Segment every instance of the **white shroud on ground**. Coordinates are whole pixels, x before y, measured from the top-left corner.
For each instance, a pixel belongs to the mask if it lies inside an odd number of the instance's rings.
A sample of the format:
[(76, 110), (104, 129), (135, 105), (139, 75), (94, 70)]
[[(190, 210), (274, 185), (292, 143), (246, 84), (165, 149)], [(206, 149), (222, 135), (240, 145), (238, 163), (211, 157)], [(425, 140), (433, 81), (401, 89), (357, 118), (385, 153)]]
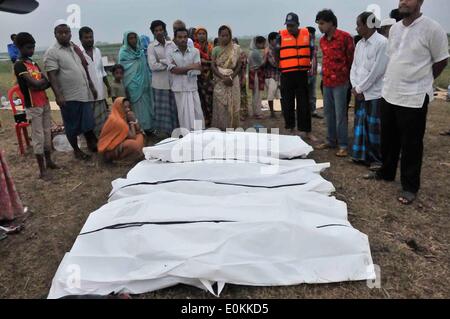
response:
[[(142, 161), (125, 178), (114, 181), (109, 202), (90, 215), (70, 252), (66, 254), (54, 278), (48, 298), (57, 298), (74, 294), (108, 294), (112, 292), (144, 293), (183, 283), (208, 290), (218, 296), (226, 283), (239, 285), (268, 286), (325, 283), (374, 279), (375, 274), (367, 236), (354, 229), (348, 221), (346, 204), (329, 196), (334, 190), (333, 186), (319, 175), (329, 165), (308, 160), (279, 160), (276, 166), (255, 162), (206, 160), (186, 163), (165, 163), (153, 160)], [(218, 283), (216, 292), (212, 287), (214, 283)]]

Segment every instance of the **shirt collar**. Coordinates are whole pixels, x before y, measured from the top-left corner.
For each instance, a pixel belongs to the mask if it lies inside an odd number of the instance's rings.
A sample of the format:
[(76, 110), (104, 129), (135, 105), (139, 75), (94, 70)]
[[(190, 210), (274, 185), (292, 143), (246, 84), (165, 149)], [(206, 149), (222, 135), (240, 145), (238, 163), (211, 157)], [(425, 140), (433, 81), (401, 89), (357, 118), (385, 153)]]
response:
[[(83, 53), (86, 53), (86, 50), (85, 49), (81, 44), (80, 48)], [(94, 45), (93, 50), (94, 55), (96, 51), (96, 47)]]
[[(191, 50), (190, 46), (188, 44), (186, 51), (186, 53), (190, 52)], [(177, 47), (179, 46), (176, 46), (175, 51), (176, 53), (177, 51), (181, 53), (181, 50)]]
[(365, 43), (372, 44), (374, 42), (375, 42), (378, 32), (376, 30), (373, 35), (369, 38), (367, 40), (364, 38), (361, 40), (364, 41)]
[(72, 42), (68, 47), (66, 47), (62, 45), (57, 42), (56, 41), (55, 47), (59, 49), (71, 48), (73, 46)]
[(404, 25), (402, 21), (403, 26), (407, 27), (407, 28), (411, 27), (420, 22), (424, 19), (424, 15), (422, 12), (422, 15), (420, 17), (413, 21), (413, 23), (411, 25), (407, 26)]
[[(336, 29), (333, 35), (329, 41), (332, 41), (337, 39), (340, 33), (340, 30), (338, 29)], [(326, 40), (328, 40), (328, 37), (325, 35)]]

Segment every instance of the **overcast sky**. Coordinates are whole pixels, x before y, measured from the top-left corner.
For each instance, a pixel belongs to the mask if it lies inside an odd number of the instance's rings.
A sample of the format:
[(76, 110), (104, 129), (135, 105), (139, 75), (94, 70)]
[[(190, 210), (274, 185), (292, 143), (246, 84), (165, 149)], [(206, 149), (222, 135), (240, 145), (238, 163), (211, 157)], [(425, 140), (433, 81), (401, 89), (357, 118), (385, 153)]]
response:
[[(81, 7), (81, 25), (88, 25), (94, 29), (96, 41), (117, 43), (121, 42), (123, 32), (127, 30), (133, 30), (141, 34), (150, 34), (149, 27), (151, 20), (160, 19), (170, 24), (176, 19), (180, 18), (186, 22), (188, 27), (202, 25), (208, 28), (214, 37), (220, 25), (227, 24), (231, 26), (236, 36), (255, 35), (259, 34), (264, 35), (282, 28), (286, 14), (291, 11), (298, 13), (303, 26), (310, 25), (315, 25), (315, 15), (320, 9), (329, 8), (334, 10), (339, 20), (339, 27), (354, 34), (355, 17), (371, 4), (377, 4), (381, 9), (382, 18), (387, 17), (391, 9), (398, 7), (398, 0), (317, 0), (311, 1), (299, 0), (122, 0), (39, 0), (41, 6), (34, 12), (27, 15), (17, 15), (0, 12), (0, 51), (6, 51), (6, 45), (10, 42), (9, 38), (10, 34), (25, 31), (32, 33), (37, 41), (37, 47), (46, 47), (54, 43), (53, 26), (58, 19), (66, 19), (70, 15), (66, 11), (68, 5), (75, 3)], [(450, 20), (448, 14), (450, 10), (450, 0), (426, 0), (423, 9), (425, 14), (441, 23), (447, 32), (450, 32)], [(78, 41), (78, 37), (74, 33), (74, 40)]]

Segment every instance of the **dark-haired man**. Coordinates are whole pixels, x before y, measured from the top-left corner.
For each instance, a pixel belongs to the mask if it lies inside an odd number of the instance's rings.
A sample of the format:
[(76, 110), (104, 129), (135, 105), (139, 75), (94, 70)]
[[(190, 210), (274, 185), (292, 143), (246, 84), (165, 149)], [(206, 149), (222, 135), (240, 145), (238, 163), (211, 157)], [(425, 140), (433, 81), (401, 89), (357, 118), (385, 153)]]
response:
[(382, 168), (375, 174), (371, 174), (365, 177), (391, 181), (395, 180), (399, 158), (401, 153), (401, 182), (403, 190), (398, 198), (399, 202), (406, 205), (410, 204), (415, 200), (420, 187), (420, 181), (423, 156), (423, 139), (425, 134), (428, 105), (434, 99), (433, 84), (434, 80), (440, 75), (447, 65), (449, 56), (447, 34), (437, 22), (423, 15), (421, 11), (424, 0), (399, 0), (399, 10), (402, 21), (391, 27), (388, 48), (389, 62), (385, 76), (382, 94), (381, 111), (381, 136)]
[(169, 62), (168, 67), (171, 77), (171, 88), (175, 96), (178, 113), (179, 124), (181, 128), (190, 131), (204, 129), (204, 118), (197, 86), (197, 76), (201, 74), (201, 60), (199, 50), (188, 45), (188, 29), (175, 29), (175, 42), (176, 48), (168, 54), (168, 60)]
[(318, 149), (339, 148), (335, 156), (344, 157), (348, 156), (348, 135), (347, 94), (349, 86), (350, 71), (353, 60), (354, 50), (354, 44), (352, 36), (348, 33), (338, 29), (338, 25), (337, 18), (332, 10), (325, 9), (319, 12), (316, 17), (316, 21), (320, 31), (325, 35), (319, 40), (323, 55), (322, 69), (323, 79), (324, 109), (327, 125), (327, 142), (318, 146)]
[(380, 104), (382, 88), (382, 82), (386, 69), (388, 61), (387, 53), (387, 39), (376, 30), (374, 22), (375, 17), (373, 13), (369, 12), (362, 12), (357, 19), (357, 33), (362, 39), (356, 44), (355, 56), (351, 70), (350, 78), (352, 87), (352, 93), (357, 101), (358, 106), (355, 115), (354, 140), (352, 155), (353, 160), (370, 166), (371, 171), (378, 169), (381, 165), (380, 140), (381, 123), (380, 122)]
[[(88, 27), (82, 27), (79, 31), (79, 38), (81, 42), (84, 56), (88, 64), (88, 68), (89, 74), (97, 92), (97, 99), (92, 103), (95, 123), (94, 132), (97, 138), (99, 137), (104, 124), (106, 122), (108, 115), (108, 106), (106, 100), (107, 96), (106, 93), (111, 96), (111, 89), (102, 60), (102, 55), (100, 49), (94, 46), (94, 33), (92, 29)], [(105, 85), (107, 89), (107, 93), (105, 90)]]
[(152, 87), (155, 104), (155, 128), (164, 134), (169, 135), (178, 127), (178, 121), (177, 108), (174, 95), (170, 87), (168, 66), (169, 62), (167, 56), (167, 48), (173, 45), (172, 41), (166, 39), (167, 30), (166, 29), (166, 24), (160, 20), (156, 20), (151, 23), (150, 29), (155, 39), (150, 45), (148, 49), (148, 60), (149, 66), (152, 72)]
[(297, 127), (301, 137), (310, 139), (314, 144), (318, 140), (312, 135), (311, 118), (311, 109), (309, 101), (308, 82), (308, 72), (311, 67), (311, 60), (312, 52), (309, 29), (305, 28), (300, 28), (300, 24), (298, 15), (292, 12), (287, 15), (285, 22), (286, 29), (280, 31), (279, 42), (279, 67), (281, 74), (281, 81), (282, 109), (285, 120), (285, 128), (295, 133), (296, 121), (296, 112), (297, 114)]
[(97, 99), (97, 93), (89, 75), (87, 62), (81, 49), (71, 42), (71, 30), (67, 24), (61, 24), (55, 27), (54, 32), (57, 42), (47, 50), (44, 56), (44, 66), (49, 78), (57, 103), (60, 108), (68, 140), (74, 150), (74, 154), (77, 159), (85, 160), (89, 160), (91, 157), (80, 150), (77, 140), (78, 135), (84, 134), (88, 144), (89, 149), (95, 153), (97, 140), (93, 131), (95, 124), (92, 107), (92, 101)]

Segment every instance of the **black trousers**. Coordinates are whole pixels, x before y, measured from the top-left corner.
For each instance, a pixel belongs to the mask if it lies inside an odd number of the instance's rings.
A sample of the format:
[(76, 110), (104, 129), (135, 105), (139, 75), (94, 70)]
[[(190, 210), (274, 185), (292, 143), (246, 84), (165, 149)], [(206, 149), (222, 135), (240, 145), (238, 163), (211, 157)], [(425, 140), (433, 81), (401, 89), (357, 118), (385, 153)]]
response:
[(420, 180), (424, 146), (423, 141), (426, 128), (426, 121), (428, 109), (429, 99), (427, 95), (422, 108), (411, 108), (392, 105), (382, 98), (381, 107), (381, 152), (383, 164), (381, 169), (378, 174), (384, 179), (390, 181), (395, 180), (399, 158), (401, 153), (401, 183), (404, 191), (416, 193), (420, 190)]
[(311, 132), (311, 111), (309, 99), (308, 82), (307, 71), (296, 71), (294, 72), (282, 73), (281, 78), (281, 94), (282, 98), (281, 102), (283, 115), (285, 120), (285, 129), (294, 129), (296, 126), (296, 116), (297, 118), (297, 127), (300, 132)]

